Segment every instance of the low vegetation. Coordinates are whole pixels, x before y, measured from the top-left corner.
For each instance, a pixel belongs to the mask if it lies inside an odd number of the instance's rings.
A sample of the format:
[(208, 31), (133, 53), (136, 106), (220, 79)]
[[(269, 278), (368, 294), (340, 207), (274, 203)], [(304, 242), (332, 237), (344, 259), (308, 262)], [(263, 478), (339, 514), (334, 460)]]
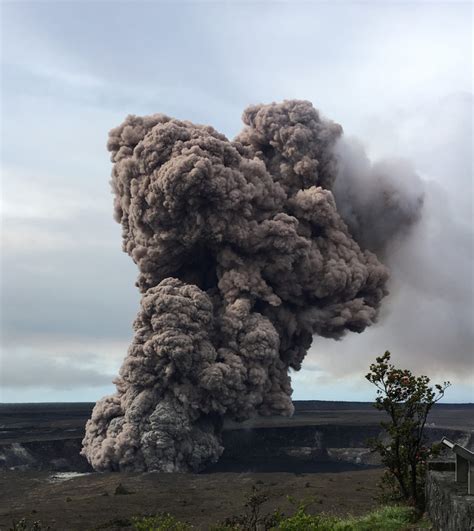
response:
[[(376, 531), (393, 531), (410, 529), (416, 520), (416, 529), (431, 528), (430, 523), (419, 519), (417, 511), (412, 507), (404, 505), (394, 506), (383, 506), (364, 516), (340, 518), (322, 513), (318, 514), (311, 514), (308, 510), (309, 503), (299, 503), (294, 514), (290, 516), (286, 516), (278, 510), (268, 513), (263, 510), (263, 506), (268, 499), (267, 495), (259, 490), (254, 486), (251, 492), (247, 497), (242, 514), (228, 518), (212, 527), (210, 531)], [(155, 516), (131, 519), (134, 531), (190, 531), (195, 529), (191, 524), (180, 521), (168, 513), (163, 513)], [(296, 503), (292, 497), (288, 497), (289, 501)]]
[[(300, 508), (294, 516), (282, 520), (275, 529), (282, 531), (366, 531), (370, 530), (379, 531), (389, 531), (404, 530), (412, 524), (416, 518), (413, 509), (405, 506), (385, 506), (361, 517), (341, 518), (324, 515), (311, 515), (307, 513), (304, 508)], [(419, 529), (431, 527), (427, 522), (418, 521), (416, 528)]]
[(30, 522), (25, 518), (20, 519), (22, 520), (17, 521), (13, 521), (12, 526), (8, 531), (49, 531), (51, 530), (50, 526), (44, 526), (41, 522), (37, 520)]
[[(293, 516), (286, 516), (280, 512), (264, 513), (261, 507), (267, 499), (266, 495), (254, 489), (248, 497), (244, 512), (240, 515), (229, 518), (211, 527), (209, 531), (400, 531), (410, 529), (431, 529), (430, 524), (426, 521), (419, 520), (413, 507), (403, 506), (384, 506), (364, 516), (343, 518), (324, 514), (312, 514), (307, 510), (308, 504), (299, 504)], [(167, 512), (151, 516), (137, 517), (125, 520), (113, 520), (95, 529), (128, 529), (135, 531), (191, 531), (201, 529), (186, 522), (181, 521)], [(14, 523), (9, 531), (52, 531), (51, 527), (42, 525), (38, 520), (29, 524), (26, 518)], [(416, 527), (412, 526), (416, 520)]]
[[(217, 525), (210, 529), (213, 531), (344, 531), (399, 531), (409, 529), (414, 522), (415, 514), (413, 508), (405, 506), (385, 506), (362, 517), (340, 518), (324, 514), (314, 515), (307, 512), (305, 506), (300, 506), (293, 516), (287, 517), (277, 513), (269, 514), (267, 522), (261, 521), (251, 523), (247, 521), (233, 519), (233, 524), (229, 521)], [(137, 531), (190, 531), (195, 529), (192, 525), (181, 522), (168, 514), (164, 514), (153, 517), (134, 519), (132, 528)], [(417, 521), (416, 529), (430, 528), (429, 522)]]
[(191, 525), (180, 521), (168, 513), (163, 513), (158, 515), (139, 518), (132, 518), (131, 522), (134, 531), (187, 531), (193, 528)]

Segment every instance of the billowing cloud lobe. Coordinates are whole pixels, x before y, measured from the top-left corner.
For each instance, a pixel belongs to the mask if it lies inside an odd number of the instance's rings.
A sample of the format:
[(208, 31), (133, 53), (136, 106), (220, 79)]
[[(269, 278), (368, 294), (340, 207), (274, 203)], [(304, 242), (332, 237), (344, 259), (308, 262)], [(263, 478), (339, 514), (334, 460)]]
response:
[[(99, 400), (87, 425), (83, 452), (96, 470), (148, 470), (177, 471), (200, 470), (221, 455), (220, 432), (225, 415), (241, 421), (254, 415), (293, 414), (289, 368), (299, 369), (314, 335), (338, 339), (348, 331), (361, 332), (376, 320), (379, 307), (387, 291), (388, 270), (368, 248), (378, 249), (381, 236), (369, 236), (373, 223), (352, 224), (353, 238), (336, 205), (333, 189), (338, 174), (339, 202), (348, 222), (365, 219), (361, 210), (378, 207), (376, 203), (395, 191), (389, 178), (381, 181), (388, 193), (376, 193), (370, 206), (358, 198), (350, 209), (351, 190), (345, 190), (341, 150), (335, 149), (343, 128), (324, 118), (306, 101), (286, 101), (280, 104), (251, 106), (243, 113), (244, 130), (232, 142), (211, 127), (177, 120), (161, 114), (143, 117), (129, 116), (122, 125), (110, 132), (108, 147), (113, 161), (112, 183), (116, 220), (122, 224), (123, 248), (139, 267), (138, 287), (142, 294), (141, 309), (134, 323), (135, 336), (116, 380), (117, 393)], [(396, 218), (401, 202), (388, 202), (384, 211)], [(413, 221), (422, 202), (413, 201)], [(389, 228), (384, 241), (398, 231)]]

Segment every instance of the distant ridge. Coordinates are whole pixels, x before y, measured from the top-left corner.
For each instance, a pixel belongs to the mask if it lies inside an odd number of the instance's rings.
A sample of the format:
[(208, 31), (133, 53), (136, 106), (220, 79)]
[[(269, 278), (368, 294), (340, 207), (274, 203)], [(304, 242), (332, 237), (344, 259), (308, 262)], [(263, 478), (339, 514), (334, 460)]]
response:
[[(293, 401), (296, 411), (307, 411), (320, 409), (331, 410), (364, 409), (369, 408), (373, 408), (373, 402), (343, 401), (333, 401), (311, 400), (295, 400)], [(438, 403), (433, 407), (443, 409), (469, 409), (474, 408), (474, 403)]]
[[(373, 402), (351, 401), (336, 401), (314, 400), (293, 400), (296, 411), (307, 411), (321, 409), (330, 410), (362, 409), (373, 407)], [(66, 407), (73, 410), (78, 409), (83, 410), (87, 408), (93, 408), (96, 402), (22, 402), (18, 403), (0, 402), (0, 409), (13, 408), (19, 409), (38, 408), (45, 407), (53, 409), (62, 409)], [(468, 409), (474, 407), (474, 403), (438, 403), (433, 407), (440, 408), (456, 408), (454, 409), (464, 408)]]
[[(56, 403), (34, 403), (0, 404), (0, 443), (29, 442), (49, 440), (79, 439), (83, 437), (86, 423), (91, 416), (94, 402), (58, 402)], [(278, 416), (264, 417), (255, 417), (243, 423), (237, 423), (230, 418), (226, 419), (225, 428), (229, 430), (256, 429), (262, 428), (284, 430), (316, 426), (331, 426), (342, 433), (351, 425), (356, 425), (360, 429), (372, 429), (384, 419), (384, 413), (376, 410), (371, 402), (360, 402), (305, 400), (295, 402), (295, 413), (291, 418)], [(467, 433), (474, 429), (474, 404), (436, 404), (430, 414), (428, 425), (429, 429), (456, 429)], [(448, 434), (445, 430), (440, 436)]]

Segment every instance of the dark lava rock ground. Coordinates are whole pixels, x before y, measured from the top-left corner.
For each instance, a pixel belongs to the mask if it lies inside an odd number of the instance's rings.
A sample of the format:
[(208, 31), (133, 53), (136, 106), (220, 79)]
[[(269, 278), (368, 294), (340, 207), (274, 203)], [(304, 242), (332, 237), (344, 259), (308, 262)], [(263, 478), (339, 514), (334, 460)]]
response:
[[(130, 517), (168, 512), (202, 530), (226, 518), (244, 512), (245, 496), (250, 494), (253, 486), (269, 496), (262, 510), (269, 513), (278, 508), (287, 514), (292, 514), (296, 508), (288, 499), (310, 502), (309, 511), (341, 515), (362, 514), (376, 506), (377, 483), (382, 472), (366, 448), (366, 439), (377, 434), (383, 416), (367, 403), (319, 402), (296, 402), (296, 414), (289, 419), (279, 417), (257, 418), (242, 424), (226, 422), (223, 437), (225, 452), (219, 462), (201, 474), (158, 474), (92, 473), (88, 464), (79, 454), (85, 423), (94, 404), (0, 404), (0, 531), (9, 530), (14, 522), (26, 517), (30, 523), (37, 519), (54, 530), (67, 531), (101, 529), (126, 529)], [(469, 447), (473, 447), (474, 405), (446, 405), (435, 407), (428, 421), (428, 434), (431, 440), (438, 440), (445, 435)]]
[[(262, 507), (262, 512), (269, 513), (278, 508), (286, 514), (292, 514), (296, 508), (288, 499), (288, 495), (299, 501), (311, 502), (308, 510), (314, 513), (323, 512), (334, 514), (363, 514), (377, 505), (373, 498), (377, 491), (376, 484), (381, 474), (380, 469), (336, 473), (332, 472), (298, 474), (292, 473), (235, 473), (224, 472), (205, 474), (161, 474), (157, 473), (137, 474), (112, 473), (83, 475), (60, 481), (48, 472), (32, 472), (4, 471), (0, 477), (0, 530), (9, 530), (13, 521), (25, 517), (31, 522), (38, 520), (55, 530), (68, 531), (100, 529), (126, 529), (128, 519), (132, 516), (155, 514), (161, 511), (169, 512), (181, 520), (190, 522), (198, 529), (204, 529), (230, 516), (241, 514), (244, 510), (245, 496), (251, 493), (253, 486), (267, 494), (269, 499)], [(114, 494), (120, 484), (123, 488), (118, 489), (128, 494)]]

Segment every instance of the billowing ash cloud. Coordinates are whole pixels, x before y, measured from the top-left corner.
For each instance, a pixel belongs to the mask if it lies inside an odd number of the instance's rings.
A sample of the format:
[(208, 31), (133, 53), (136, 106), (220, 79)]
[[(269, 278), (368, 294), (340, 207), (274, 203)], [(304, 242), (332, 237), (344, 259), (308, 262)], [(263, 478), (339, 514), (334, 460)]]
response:
[[(244, 129), (233, 142), (210, 127), (179, 121), (160, 114), (144, 117), (129, 116), (122, 125), (111, 131), (108, 145), (113, 161), (112, 185), (115, 198), (115, 217), (123, 226), (123, 247), (140, 269), (137, 285), (142, 293), (141, 309), (134, 323), (135, 336), (116, 382), (117, 393), (98, 401), (87, 426), (83, 452), (96, 470), (150, 470), (173, 471), (200, 470), (221, 455), (220, 431), (224, 415), (240, 420), (256, 415), (293, 414), (289, 368), (298, 370), (315, 334), (338, 339), (347, 331), (361, 332), (376, 320), (380, 303), (387, 292), (388, 271), (366, 247), (379, 247), (381, 235), (370, 236), (367, 226), (379, 222), (388, 196), (396, 194), (383, 168), (360, 168), (369, 189), (372, 174), (381, 175), (374, 194), (362, 197), (349, 170), (337, 163), (341, 156), (335, 147), (343, 128), (321, 117), (308, 101), (286, 101), (281, 104), (252, 106), (243, 113)], [(407, 224), (417, 218), (418, 202), (408, 214), (400, 203), (391, 201), (385, 237), (396, 234), (396, 211), (400, 208)], [(338, 196), (350, 226), (361, 239), (362, 247), (353, 239), (336, 206), (332, 190), (339, 170)], [(353, 210), (345, 203), (354, 199)]]
[(336, 143), (334, 151), (339, 163), (338, 175), (333, 190), (339, 213), (348, 226), (351, 233), (361, 247), (370, 249), (379, 256), (385, 256), (391, 244), (404, 238), (410, 233), (413, 226), (420, 218), (424, 199), (424, 193), (422, 181), (407, 160), (395, 159), (390, 160), (384, 159), (372, 164), (367, 156), (363, 147), (356, 139), (341, 137)]

